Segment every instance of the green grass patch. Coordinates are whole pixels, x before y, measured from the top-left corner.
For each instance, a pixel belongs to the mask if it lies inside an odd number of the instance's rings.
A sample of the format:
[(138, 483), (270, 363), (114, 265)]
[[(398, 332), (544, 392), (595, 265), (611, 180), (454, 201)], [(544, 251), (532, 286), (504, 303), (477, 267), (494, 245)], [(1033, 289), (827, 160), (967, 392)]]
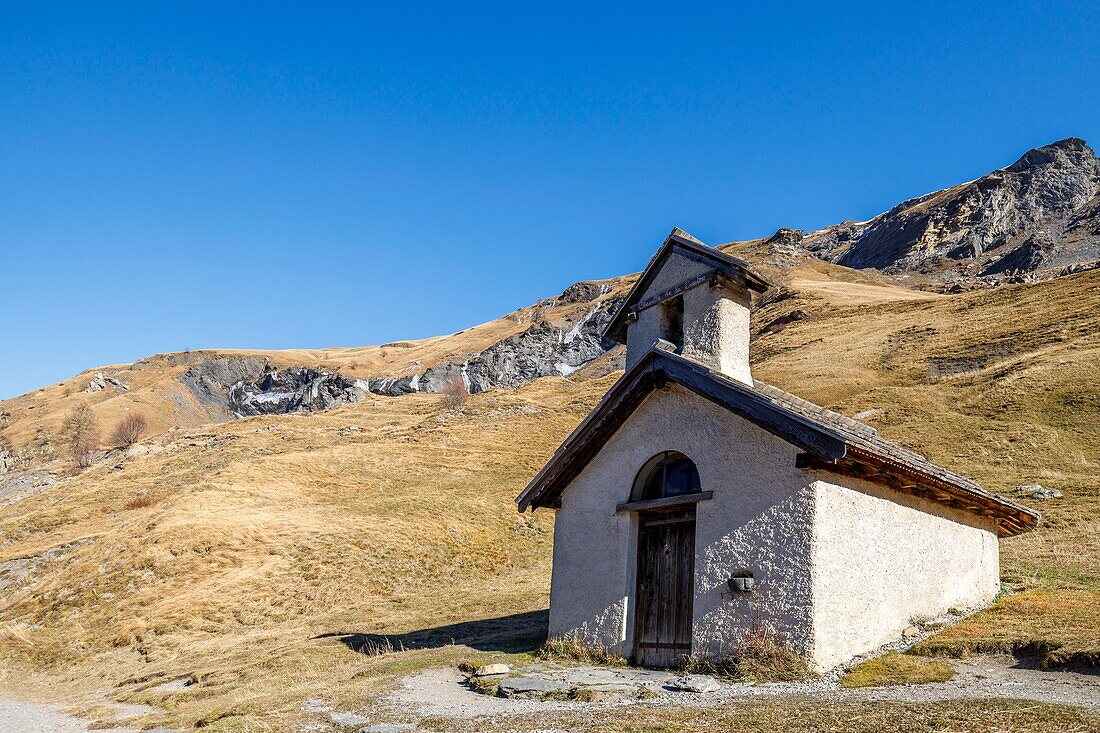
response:
[(949, 663), (938, 659), (925, 658), (893, 652), (864, 662), (851, 669), (840, 679), (841, 687), (849, 688), (920, 684), (949, 681), (956, 675), (955, 671)]

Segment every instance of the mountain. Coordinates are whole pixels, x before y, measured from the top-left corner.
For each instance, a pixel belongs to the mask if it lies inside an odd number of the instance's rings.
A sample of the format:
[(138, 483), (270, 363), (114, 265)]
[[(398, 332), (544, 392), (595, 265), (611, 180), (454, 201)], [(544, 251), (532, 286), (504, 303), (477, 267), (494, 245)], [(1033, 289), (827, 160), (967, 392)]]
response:
[[(3, 430), (13, 436), (32, 434), (36, 411), (60, 415), (74, 404), (89, 403), (106, 425), (126, 407), (177, 420), (207, 407), (221, 421), (157, 431), (129, 450), (108, 449), (86, 469), (74, 472), (60, 456), (37, 468), (51, 475), (0, 490), (0, 685), (67, 700), (105, 727), (114, 717), (109, 702), (151, 706), (140, 726), (218, 730), (304, 730), (317, 721), (302, 709), (311, 698), (359, 711), (417, 669), (512, 659), (538, 645), (544, 624), (552, 549), (552, 512), (517, 515), (512, 499), (619, 375), (613, 350), (578, 371), (472, 394), (456, 404), (439, 395), (372, 396), (323, 408), (235, 419), (226, 407), (202, 406), (180, 377), (202, 371), (208, 387), (239, 377), (229, 366), (289, 371), (295, 363), (330, 372), (370, 374), (399, 358), (414, 372), (513, 339), (541, 322), (564, 338), (595, 305), (629, 286), (625, 278), (590, 302), (545, 301), (539, 317), (532, 308), (444, 339), (370, 350), (166, 355), (135, 365), (93, 372), (30, 396)], [(1055, 279), (948, 295), (903, 288), (878, 275), (808, 259), (787, 272), (785, 288), (756, 304), (751, 355), (755, 376), (870, 423), (883, 434), (1012, 497), (1020, 485), (1038, 483), (1063, 495), (1038, 504), (1045, 518), (1039, 530), (1001, 544), (1006, 594), (995, 607), (928, 641), (938, 653), (1040, 650), (1049, 664), (1085, 663), (1100, 637), (1100, 547), (1098, 543), (1100, 386), (1093, 373), (1100, 356), (1100, 270)], [(391, 720), (384, 709), (369, 708), (373, 723)]]
[[(603, 281), (578, 282), (558, 295), (480, 326), (437, 338), (356, 348), (274, 351), (205, 351), (160, 355), (131, 364), (99, 368), (52, 386), (0, 403), (0, 465), (37, 465), (53, 454), (64, 415), (78, 404), (94, 404), (108, 424), (116, 422), (132, 408), (141, 410), (155, 432), (248, 416), (324, 409), (378, 395), (390, 396), (441, 391), (457, 379), (468, 393), (516, 387), (546, 375), (568, 376), (597, 362), (614, 345), (601, 340), (601, 332), (631, 282), (630, 276)], [(897, 282), (908, 286), (951, 291), (1052, 277), (1095, 267), (1100, 259), (1100, 161), (1083, 140), (1071, 138), (1029, 151), (1013, 164), (976, 180), (906, 201), (864, 223), (847, 222), (810, 233), (785, 228), (768, 238), (724, 244), (720, 248), (779, 272), (816, 260), (864, 271), (869, 283)], [(852, 281), (851, 270), (836, 271), (829, 276)]]
[[(602, 327), (635, 278), (579, 282), (558, 295), (452, 335), (375, 346), (325, 349), (192, 351), (97, 368), (0, 404), (0, 690), (65, 700), (104, 727), (115, 722), (113, 702), (146, 711), (139, 726), (214, 730), (331, 730), (303, 705), (316, 697), (350, 710), (371, 706), (404, 675), (426, 667), (509, 660), (540, 643), (552, 556), (552, 513), (517, 514), (512, 499), (621, 373), (621, 349), (599, 341)], [(783, 284), (754, 304), (751, 355), (754, 376), (849, 415), (995, 491), (1038, 503), (1045, 519), (1037, 531), (1001, 543), (1005, 593), (995, 606), (924, 642), (925, 651), (942, 654), (992, 650), (1035, 655), (1045, 664), (1100, 664), (1100, 488), (1096, 481), (1100, 451), (1100, 269), (1048, 278), (1087, 260), (1091, 208), (1066, 204), (1090, 195), (1039, 195), (1070, 168), (1088, 168), (1085, 144), (1073, 141), (1036, 150), (968, 194), (969, 183), (900, 206), (873, 220), (882, 238), (815, 252), (804, 246), (827, 237), (790, 232), (729, 246)], [(928, 248), (955, 251), (974, 231), (1020, 231), (982, 256), (1018, 251), (1025, 221), (1040, 221), (1060, 237), (1037, 268), (1022, 274), (958, 274), (967, 260), (922, 258), (918, 246), (886, 247), (888, 223), (907, 219), (915, 230), (951, 220), (954, 245), (927, 239)], [(106, 433), (130, 412), (145, 416), (149, 428), (136, 445), (123, 449), (102, 438), (88, 467), (74, 466), (62, 440), (63, 418), (81, 405), (91, 409)], [(889, 250), (894, 254), (859, 270), (839, 263), (843, 258)], [(953, 294), (928, 291), (928, 284), (1001, 284)], [(1016, 487), (1038, 483), (1056, 498), (1034, 499)], [(369, 712), (378, 723), (393, 712), (380, 705)]]
[(1096, 267), (1100, 258), (1100, 161), (1084, 140), (1069, 138), (1029, 151), (1013, 164), (966, 183), (910, 199), (865, 222), (845, 222), (810, 233), (784, 228), (768, 239), (727, 244), (733, 250), (755, 249), (768, 254), (778, 264), (791, 257), (811, 256), (856, 269), (872, 269), (922, 282), (960, 287), (1025, 281)]

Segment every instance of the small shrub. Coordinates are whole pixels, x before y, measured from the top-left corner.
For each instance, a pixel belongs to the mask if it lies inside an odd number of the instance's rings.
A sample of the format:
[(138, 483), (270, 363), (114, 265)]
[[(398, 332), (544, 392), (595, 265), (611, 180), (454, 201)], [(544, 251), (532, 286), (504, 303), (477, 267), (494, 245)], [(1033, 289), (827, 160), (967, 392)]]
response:
[(801, 681), (811, 678), (813, 674), (803, 658), (789, 647), (778, 642), (772, 633), (761, 627), (750, 632), (741, 643), (735, 653), (721, 656), (716, 659), (708, 657), (686, 657), (682, 668), (685, 672), (717, 676), (744, 682), (790, 682)]
[(599, 643), (589, 643), (571, 637), (569, 638), (549, 638), (535, 654), (536, 659), (548, 661), (568, 661), (601, 666), (624, 667), (629, 664), (626, 659), (613, 653), (605, 646)]
[(955, 675), (955, 670), (950, 664), (941, 660), (920, 657), (893, 652), (864, 662), (849, 670), (840, 680), (841, 686), (847, 688), (918, 684), (950, 681)]
[(69, 454), (75, 465), (81, 468), (86, 468), (93, 462), (96, 448), (99, 438), (99, 425), (94, 413), (88, 405), (81, 405), (74, 408), (66, 416), (62, 424), (61, 433), (65, 440), (69, 450)]
[(143, 494), (131, 498), (125, 505), (126, 510), (133, 510), (151, 507), (155, 505), (158, 501), (151, 494)]
[(132, 446), (139, 440), (146, 429), (147, 425), (146, 419), (141, 415), (135, 412), (131, 412), (126, 414), (116, 427), (112, 435), (113, 443), (117, 446), (125, 448)]
[(82, 450), (74, 450), (71, 455), (77, 468), (84, 469), (89, 467), (95, 462), (95, 449), (87, 448)]
[(368, 638), (358, 647), (358, 651), (366, 656), (375, 657), (380, 657), (395, 654), (404, 651), (403, 645), (399, 643), (397, 647), (394, 646), (391, 640), (386, 636)]
[(443, 408), (448, 411), (453, 411), (462, 407), (469, 399), (470, 395), (463, 379), (458, 374), (449, 378), (443, 383), (439, 392), (442, 398), (441, 400)]
[(471, 690), (480, 694), (496, 697), (499, 693), (501, 681), (500, 677), (487, 677), (469, 676), (466, 681)]
[(568, 697), (575, 701), (585, 703), (590, 703), (598, 701), (598, 693), (590, 689), (584, 688), (574, 690), (570, 691)]

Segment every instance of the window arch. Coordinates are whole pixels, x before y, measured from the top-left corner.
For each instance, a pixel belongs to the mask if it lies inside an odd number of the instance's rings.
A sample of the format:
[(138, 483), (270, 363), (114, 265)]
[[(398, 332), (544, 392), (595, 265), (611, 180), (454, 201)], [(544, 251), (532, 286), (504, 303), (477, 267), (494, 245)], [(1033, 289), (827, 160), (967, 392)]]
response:
[(683, 454), (675, 451), (665, 451), (650, 458), (643, 466), (636, 476), (631, 494), (631, 501), (639, 501), (663, 498), (701, 492), (701, 487), (699, 475), (695, 464)]

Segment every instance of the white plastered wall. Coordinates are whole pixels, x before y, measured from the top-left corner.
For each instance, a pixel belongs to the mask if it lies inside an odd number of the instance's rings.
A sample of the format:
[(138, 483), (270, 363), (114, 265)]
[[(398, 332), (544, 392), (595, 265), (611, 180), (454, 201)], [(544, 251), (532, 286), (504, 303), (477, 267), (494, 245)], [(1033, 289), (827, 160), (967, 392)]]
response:
[[(751, 294), (744, 287), (730, 284), (722, 288), (706, 280), (682, 292), (684, 300), (684, 341), (683, 355), (742, 382), (752, 385), (749, 359)], [(665, 261), (646, 290), (639, 295), (639, 302), (714, 272), (714, 268), (673, 253)], [(657, 303), (639, 311), (636, 320), (627, 327), (627, 349), (626, 369), (630, 368), (646, 354), (657, 340), (663, 337), (661, 305)]]
[[(769, 629), (823, 670), (897, 638), (915, 617), (938, 615), (952, 607), (971, 608), (989, 603), (998, 590), (998, 545), (992, 521), (863, 481), (793, 468), (798, 449), (747, 421), (674, 384), (648, 397), (565, 491), (556, 518), (550, 618), (551, 636), (573, 636), (602, 644), (625, 656), (632, 652), (637, 527), (634, 514), (616, 514), (616, 506), (627, 499), (636, 472), (652, 455), (665, 450), (678, 450), (696, 461), (703, 490), (714, 492), (714, 499), (698, 503), (693, 634), (695, 653), (719, 654), (735, 650), (739, 640), (755, 623)], [(750, 568), (758, 584), (754, 594), (732, 594), (725, 583), (733, 569)]]
[[(703, 491), (714, 491), (714, 499), (697, 504), (694, 616), (694, 652), (715, 654), (732, 649), (754, 623), (761, 623), (803, 654), (812, 650), (810, 557), (813, 492), (804, 473), (795, 468), (796, 448), (767, 432), (675, 384), (652, 393), (565, 491), (556, 518), (550, 618), (551, 636), (576, 636), (588, 642), (598, 642), (625, 656), (632, 652), (637, 529), (634, 514), (616, 514), (616, 505), (627, 500), (635, 474), (650, 456), (665, 450), (681, 451), (697, 464)], [(750, 596), (730, 594), (726, 581), (734, 568), (752, 568), (759, 590)]]
[(818, 666), (827, 669), (897, 638), (914, 619), (935, 617), (953, 607), (964, 609), (989, 604), (999, 588), (998, 542), (992, 520), (856, 479), (843, 479), (846, 486), (837, 485), (838, 477), (822, 473), (814, 484), (813, 600), (814, 636), (813, 658)]

